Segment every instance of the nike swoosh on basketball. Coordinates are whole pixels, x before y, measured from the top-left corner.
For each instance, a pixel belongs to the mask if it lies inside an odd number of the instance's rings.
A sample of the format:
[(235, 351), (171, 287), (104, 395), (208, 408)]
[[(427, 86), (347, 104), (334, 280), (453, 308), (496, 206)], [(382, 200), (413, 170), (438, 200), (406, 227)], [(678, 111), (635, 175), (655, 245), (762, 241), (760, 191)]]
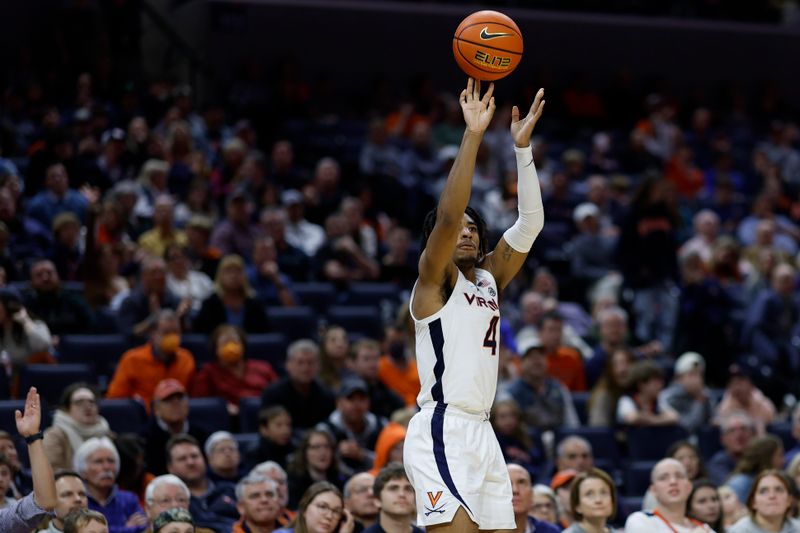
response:
[(513, 36), (513, 34), (509, 33), (488, 33), (488, 27), (484, 27), (480, 33), (480, 38), (484, 40), (488, 40), (500, 37)]

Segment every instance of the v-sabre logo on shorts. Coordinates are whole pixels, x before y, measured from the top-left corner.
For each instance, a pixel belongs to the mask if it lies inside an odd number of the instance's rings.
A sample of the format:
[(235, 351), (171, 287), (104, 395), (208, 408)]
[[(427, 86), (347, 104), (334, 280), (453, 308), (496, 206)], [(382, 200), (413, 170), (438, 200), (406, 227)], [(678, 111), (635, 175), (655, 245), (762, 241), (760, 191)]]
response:
[(425, 507), (425, 516), (428, 516), (433, 513), (437, 513), (441, 514), (445, 512), (443, 506), (436, 508), (436, 506), (442, 495), (442, 491), (438, 491), (434, 494), (433, 492), (428, 491), (427, 495), (431, 504), (431, 508)]

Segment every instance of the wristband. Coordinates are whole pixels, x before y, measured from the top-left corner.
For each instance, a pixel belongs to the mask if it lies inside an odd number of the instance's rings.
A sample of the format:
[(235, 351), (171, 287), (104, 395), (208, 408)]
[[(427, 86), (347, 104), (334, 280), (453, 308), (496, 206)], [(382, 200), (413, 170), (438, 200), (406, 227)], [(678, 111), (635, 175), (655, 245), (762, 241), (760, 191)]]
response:
[(40, 431), (36, 433), (23, 438), (28, 445), (29, 445), (36, 441), (40, 439), (43, 439), (43, 433), (44, 432)]

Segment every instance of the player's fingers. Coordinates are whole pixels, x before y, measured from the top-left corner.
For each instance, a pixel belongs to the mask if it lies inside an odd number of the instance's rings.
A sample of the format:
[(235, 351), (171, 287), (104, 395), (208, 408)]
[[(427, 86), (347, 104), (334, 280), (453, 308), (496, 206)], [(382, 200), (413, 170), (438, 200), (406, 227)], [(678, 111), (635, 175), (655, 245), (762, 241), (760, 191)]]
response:
[(494, 82), (490, 83), (489, 87), (485, 95), (484, 94), (483, 103), (487, 104), (489, 100), (493, 97), (494, 86)]
[(462, 90), (459, 99), (461, 103), (466, 103), (467, 99), (467, 92), (466, 90)]
[(534, 116), (535, 120), (538, 120), (541, 116), (545, 105), (545, 101), (543, 100), (540, 104)]
[(493, 98), (492, 96), (489, 101), (488, 107), (489, 111), (493, 113), (496, 107), (495, 100), (494, 96)]
[(476, 81), (473, 88), (473, 97), (474, 95), (475, 100), (480, 100), (481, 86), (481, 84), (480, 80), (476, 80)]
[(513, 106), (512, 109), (512, 122), (518, 122), (519, 120), (519, 109), (517, 106)]
[(535, 114), (543, 98), (544, 94), (544, 89), (540, 88), (536, 95), (533, 103), (532, 104), (530, 111), (533, 114)]

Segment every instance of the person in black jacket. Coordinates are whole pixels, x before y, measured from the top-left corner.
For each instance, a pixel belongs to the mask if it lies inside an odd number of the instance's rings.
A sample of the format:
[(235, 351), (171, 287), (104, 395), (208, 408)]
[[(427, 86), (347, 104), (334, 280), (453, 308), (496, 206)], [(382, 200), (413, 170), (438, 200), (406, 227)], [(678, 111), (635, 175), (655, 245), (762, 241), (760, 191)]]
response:
[(291, 442), (292, 432), (292, 421), (289, 413), (283, 406), (278, 405), (262, 408), (258, 413), (259, 440), (245, 453), (245, 464), (250, 468), (266, 461), (273, 461), (285, 469), (288, 457), (296, 448)]
[(248, 333), (263, 333), (268, 331), (267, 318), (262, 304), (255, 298), (255, 294), (247, 279), (244, 260), (239, 255), (229, 255), (222, 258), (220, 262), (215, 280), (216, 292), (204, 301), (200, 310), (193, 322), (193, 328), (194, 332), (209, 334), (220, 324), (231, 324), (239, 327)]

